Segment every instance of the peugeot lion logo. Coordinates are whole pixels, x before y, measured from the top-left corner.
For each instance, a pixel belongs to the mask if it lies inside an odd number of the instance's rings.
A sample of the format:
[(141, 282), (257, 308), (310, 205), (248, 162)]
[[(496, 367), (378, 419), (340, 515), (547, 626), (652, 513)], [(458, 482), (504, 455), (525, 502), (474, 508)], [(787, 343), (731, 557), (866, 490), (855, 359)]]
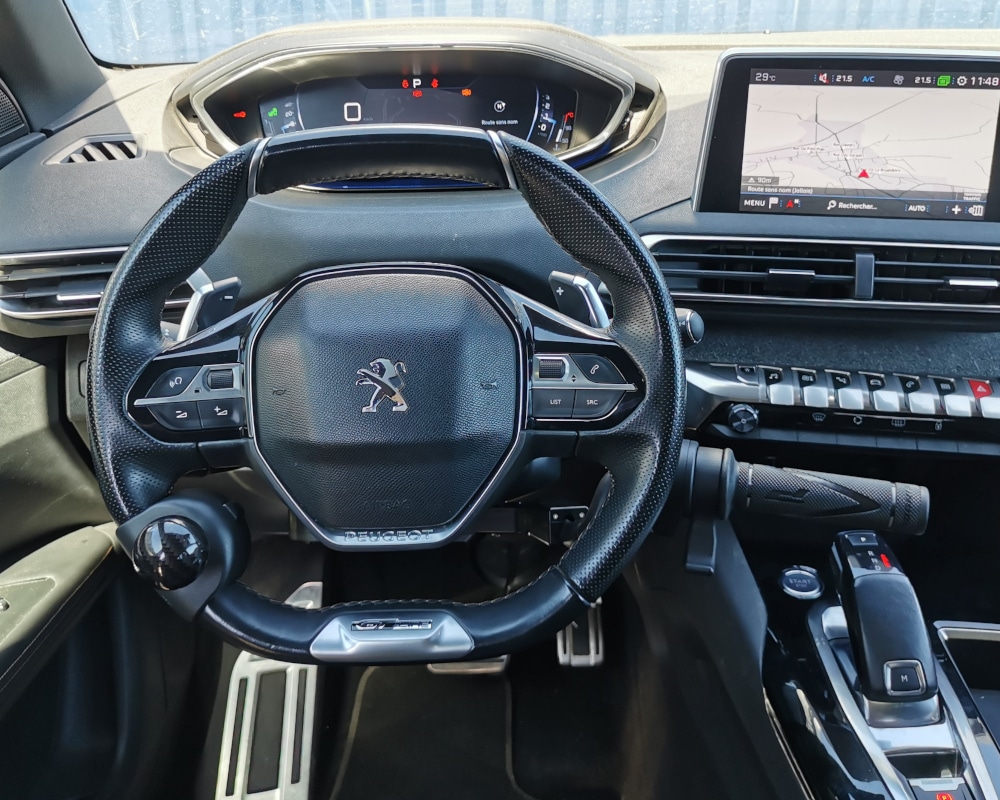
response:
[(402, 374), (407, 372), (404, 362), (400, 361), (394, 362), (386, 358), (380, 358), (370, 362), (370, 369), (359, 369), (356, 373), (360, 376), (356, 382), (357, 386), (375, 386), (374, 392), (368, 404), (362, 408), (362, 412), (375, 413), (383, 400), (389, 400), (393, 402), (392, 412), (404, 412), (408, 411), (408, 405), (402, 394), (402, 389), (406, 386)]

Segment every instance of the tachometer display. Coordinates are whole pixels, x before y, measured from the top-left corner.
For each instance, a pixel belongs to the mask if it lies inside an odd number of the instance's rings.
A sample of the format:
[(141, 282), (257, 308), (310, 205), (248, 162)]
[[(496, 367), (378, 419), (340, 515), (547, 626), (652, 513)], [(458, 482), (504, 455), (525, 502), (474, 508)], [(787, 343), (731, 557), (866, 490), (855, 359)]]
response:
[(459, 126), (506, 131), (554, 153), (565, 151), (571, 147), (577, 101), (576, 92), (561, 86), (520, 77), (410, 75), (320, 79), (300, 84), (293, 91), (264, 97), (260, 102), (261, 121), (266, 135), (335, 126), (394, 123), (418, 123)]

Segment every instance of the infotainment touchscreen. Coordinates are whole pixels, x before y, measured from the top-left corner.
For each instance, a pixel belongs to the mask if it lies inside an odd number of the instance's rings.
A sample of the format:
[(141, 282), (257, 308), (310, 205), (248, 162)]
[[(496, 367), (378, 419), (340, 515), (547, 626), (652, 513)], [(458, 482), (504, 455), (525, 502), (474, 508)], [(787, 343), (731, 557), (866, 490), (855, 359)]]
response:
[(738, 64), (745, 101), (740, 109), (716, 110), (715, 127), (726, 124), (725, 112), (731, 121), (728, 158), (716, 159), (722, 167), (728, 160), (730, 169), (704, 176), (728, 210), (752, 213), (911, 218), (980, 221), (1000, 216), (1000, 192), (992, 192), (1000, 103), (1000, 73), (969, 69), (945, 62), (928, 62), (923, 69), (906, 68), (889, 60), (868, 68), (856, 63), (828, 62), (820, 66)]
[(926, 215), (936, 217), (982, 218), (985, 214), (1000, 105), (1000, 80), (996, 75), (923, 73), (884, 71), (859, 72), (754, 69), (749, 84), (741, 177), (741, 210), (782, 211), (790, 206), (814, 213), (832, 212), (876, 216)]

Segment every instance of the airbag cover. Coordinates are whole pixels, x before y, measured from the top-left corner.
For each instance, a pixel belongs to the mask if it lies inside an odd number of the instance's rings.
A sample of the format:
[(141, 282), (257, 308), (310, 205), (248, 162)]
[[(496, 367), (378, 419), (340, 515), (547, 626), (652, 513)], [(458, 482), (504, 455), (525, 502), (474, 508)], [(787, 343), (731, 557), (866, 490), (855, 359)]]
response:
[(374, 268), (325, 273), (304, 279), (280, 299), (255, 336), (250, 349), (254, 433), (259, 454), (302, 513), (324, 530), (429, 528), (449, 523), (468, 505), (514, 445), (519, 431), (520, 345), (511, 322), (475, 278), (457, 270), (436, 269), (401, 271)]

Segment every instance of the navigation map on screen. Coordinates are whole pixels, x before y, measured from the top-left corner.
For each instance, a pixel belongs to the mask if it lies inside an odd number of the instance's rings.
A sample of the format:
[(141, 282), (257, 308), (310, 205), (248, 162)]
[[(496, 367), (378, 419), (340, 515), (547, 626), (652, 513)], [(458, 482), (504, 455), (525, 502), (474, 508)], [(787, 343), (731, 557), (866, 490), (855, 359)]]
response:
[(834, 72), (794, 69), (754, 69), (750, 76), (742, 167), (740, 211), (977, 220), (985, 217), (1000, 106), (1000, 76), (985, 74), (931, 74), (885, 71), (863, 72)]

